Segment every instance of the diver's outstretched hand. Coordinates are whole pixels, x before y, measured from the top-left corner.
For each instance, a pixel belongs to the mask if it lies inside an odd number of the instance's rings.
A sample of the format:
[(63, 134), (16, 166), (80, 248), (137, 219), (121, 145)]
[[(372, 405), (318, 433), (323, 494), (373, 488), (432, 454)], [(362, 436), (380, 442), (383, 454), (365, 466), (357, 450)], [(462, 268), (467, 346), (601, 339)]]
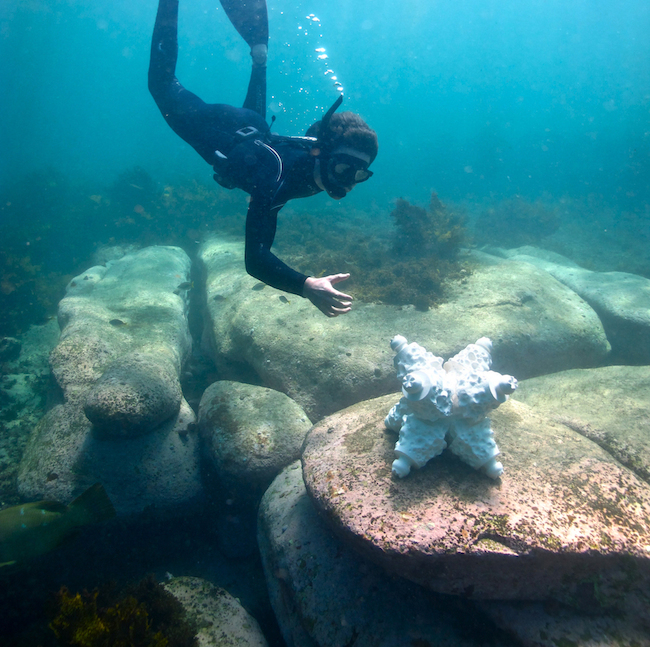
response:
[(308, 277), (305, 282), (303, 290), (303, 296), (307, 298), (322, 312), (329, 317), (335, 317), (350, 311), (353, 297), (344, 293), (337, 291), (333, 285), (350, 277), (349, 273), (342, 273), (318, 278), (314, 277)]

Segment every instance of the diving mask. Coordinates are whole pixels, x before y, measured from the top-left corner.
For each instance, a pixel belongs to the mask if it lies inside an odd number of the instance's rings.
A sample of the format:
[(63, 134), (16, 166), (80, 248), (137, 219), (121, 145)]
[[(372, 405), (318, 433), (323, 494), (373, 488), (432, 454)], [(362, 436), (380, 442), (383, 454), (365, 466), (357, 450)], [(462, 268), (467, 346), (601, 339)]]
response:
[(338, 185), (344, 187), (351, 187), (355, 184), (368, 180), (374, 173), (367, 169), (372, 159), (366, 154), (349, 147), (339, 147), (328, 156), (327, 165), (328, 176)]
[(358, 158), (343, 154), (331, 155), (328, 164), (328, 170), (336, 181), (343, 186), (350, 186), (367, 180), (373, 175), (372, 171), (368, 170), (367, 165)]

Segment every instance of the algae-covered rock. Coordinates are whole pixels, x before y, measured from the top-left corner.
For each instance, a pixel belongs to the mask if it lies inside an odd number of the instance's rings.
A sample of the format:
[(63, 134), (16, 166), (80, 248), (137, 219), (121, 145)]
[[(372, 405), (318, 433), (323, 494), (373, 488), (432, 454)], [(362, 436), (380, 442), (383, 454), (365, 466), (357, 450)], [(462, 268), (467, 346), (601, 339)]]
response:
[[(166, 380), (178, 384), (180, 372), (191, 351), (191, 338), (187, 319), (188, 301), (187, 291), (179, 290), (178, 286), (189, 280), (190, 259), (181, 248), (159, 246), (146, 248), (103, 266), (93, 267), (70, 281), (64, 299), (59, 303), (58, 317), (61, 328), (60, 342), (51, 357), (52, 370), (67, 399), (86, 398), (92, 388), (91, 405), (101, 424), (107, 413), (100, 415), (97, 403), (102, 391), (115, 385), (110, 375), (117, 373), (122, 380), (136, 369), (134, 362), (147, 366), (147, 373), (158, 372)], [(142, 422), (138, 410), (122, 412), (122, 421), (128, 425), (130, 413), (136, 417), (135, 426)], [(131, 377), (131, 387), (146, 388), (145, 381)], [(175, 400), (175, 414), (181, 405), (175, 391), (172, 395)], [(111, 373), (101, 383), (100, 378), (109, 368)], [(152, 419), (150, 428), (161, 422)], [(126, 366), (120, 373), (120, 365)]]
[(634, 603), (623, 608), (605, 612), (600, 608), (597, 601), (582, 612), (557, 604), (538, 602), (510, 602), (488, 601), (477, 602), (477, 606), (498, 626), (516, 638), (523, 647), (647, 647), (650, 643), (650, 624), (646, 613), (643, 618), (646, 602), (641, 595)]
[[(401, 578), (392, 576), (376, 565), (366, 561), (334, 535), (318, 514), (306, 492), (299, 463), (295, 463), (278, 475), (265, 494), (260, 505), (258, 529), (258, 539), (271, 601), (288, 647), (327, 647), (352, 644), (356, 647), (402, 647), (406, 645), (435, 645), (439, 647), (468, 647), (476, 645), (490, 633), (482, 617), (469, 602), (452, 600), (429, 592)], [(496, 647), (503, 643), (495, 639), (491, 644)]]
[(59, 308), (60, 341), (49, 356), (52, 373), (61, 389), (63, 402), (50, 410), (33, 431), (18, 471), (18, 489), (23, 498), (69, 500), (95, 482), (102, 482), (119, 513), (135, 513), (152, 504), (165, 511), (192, 501), (200, 494), (198, 435), (191, 430), (196, 417), (181, 395), (179, 375), (192, 347), (187, 317), (188, 303), (187, 292), (177, 288), (189, 279), (190, 258), (177, 247), (149, 247), (102, 266), (96, 266), (71, 280)]
[(243, 557), (257, 553), (256, 528), (257, 508), (264, 491), (282, 468), (299, 458), (303, 440), (312, 423), (303, 410), (285, 394), (263, 387), (228, 381), (218, 381), (206, 389), (199, 406), (199, 422), (204, 454), (214, 468), (216, 491), (219, 495), (212, 496), (217, 503), (216, 510), (220, 531), (218, 539), (220, 550), (230, 557)]
[(575, 369), (523, 381), (514, 397), (534, 408), (536, 412), (550, 419), (561, 422), (595, 442), (644, 480), (650, 483), (650, 366), (610, 366), (594, 369)]
[(650, 279), (625, 272), (596, 272), (579, 267), (568, 259), (548, 251), (528, 246), (518, 249), (509, 250), (497, 249), (493, 251), (510, 259), (529, 263), (543, 269), (576, 293), (590, 305), (598, 315), (603, 325), (612, 349), (612, 361), (631, 364), (645, 364), (650, 362)]
[(242, 372), (242, 366), (257, 374), (265, 385), (288, 394), (315, 420), (351, 404), (397, 390), (389, 342), (395, 334), (401, 334), (440, 356), (450, 357), (473, 341), (487, 335), (494, 343), (494, 370), (520, 379), (570, 368), (602, 365), (606, 360), (610, 349), (601, 324), (593, 310), (573, 292), (544, 272), (526, 263), (504, 261), (485, 255), (476, 255), (476, 267), (469, 277), (449, 287), (449, 300), (435, 309), (424, 312), (408, 307), (355, 303), (351, 313), (332, 319), (324, 317), (308, 300), (282, 293), (260, 283), (245, 273), (242, 242), (237, 239), (210, 239), (203, 244), (198, 255), (205, 277), (208, 320), (204, 330), (204, 344), (225, 379)]
[(182, 394), (178, 378), (171, 366), (161, 371), (161, 365), (165, 363), (159, 359), (153, 360), (145, 355), (135, 354), (108, 366), (89, 391), (84, 401), (84, 413), (93, 424), (97, 433), (105, 437), (123, 437), (137, 435), (148, 432), (178, 412), (181, 406)]
[(268, 644), (256, 620), (227, 591), (199, 578), (183, 576), (173, 578), (164, 584), (165, 589), (171, 593), (183, 606), (191, 621), (199, 627), (197, 638), (199, 647), (264, 647)]
[(18, 470), (18, 490), (25, 499), (69, 500), (97, 481), (103, 484), (119, 515), (136, 514), (151, 506), (166, 512), (182, 512), (184, 507), (197, 500), (202, 491), (199, 469), (199, 435), (193, 428), (197, 417), (184, 400), (178, 414), (149, 433), (134, 437), (117, 439), (102, 439), (95, 434), (81, 407), (68, 403), (56, 405), (42, 418), (30, 436)]
[(311, 426), (311, 422), (303, 410), (285, 394), (267, 388), (224, 380), (214, 383), (207, 388), (202, 397), (199, 409), (199, 424), (207, 457), (212, 461), (221, 480), (232, 489), (245, 488), (262, 494), (281, 469), (298, 458), (305, 435)]
[(401, 481), (390, 474), (395, 436), (384, 428), (384, 417), (397, 396), (389, 396), (357, 404), (314, 425), (306, 440), (302, 458), (306, 486), (318, 509), (345, 540), (384, 567), (436, 591), (481, 599), (529, 600), (554, 598), (577, 607), (596, 598), (603, 607), (623, 605), (631, 588), (650, 594), (650, 487), (594, 443), (565, 426), (545, 419), (524, 404), (511, 400), (491, 415), (505, 471), (496, 482), (469, 468), (446, 452)]

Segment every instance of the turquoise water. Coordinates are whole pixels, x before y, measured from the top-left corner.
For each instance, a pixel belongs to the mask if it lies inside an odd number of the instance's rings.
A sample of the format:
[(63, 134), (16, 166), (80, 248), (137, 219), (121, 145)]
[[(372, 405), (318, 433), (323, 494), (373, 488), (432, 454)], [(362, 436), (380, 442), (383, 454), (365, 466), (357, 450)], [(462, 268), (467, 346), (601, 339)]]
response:
[[(274, 130), (284, 135), (301, 135), (338, 97), (332, 75), (344, 86), (344, 109), (359, 112), (378, 133), (380, 150), (372, 169), (375, 175), (338, 204), (321, 195), (291, 204), (284, 212), (288, 229), (315, 213), (323, 217), (385, 227), (398, 197), (425, 206), (434, 190), (445, 203), (467, 209), (470, 225), (481, 227), (487, 209), (508, 200), (510, 214), (520, 205), (535, 205), (541, 219), (561, 222), (560, 234), (547, 246), (592, 269), (628, 271), (650, 276), (650, 4), (637, 0), (622, 3), (602, 0), (399, 0), (336, 0), (270, 3), (269, 116), (276, 116)], [(147, 67), (156, 0), (3, 0), (0, 7), (0, 335), (19, 335), (52, 317), (68, 279), (93, 264), (93, 252), (109, 244), (176, 244), (193, 253), (202, 234), (222, 227), (224, 213), (241, 229), (246, 206), (242, 193), (227, 192), (212, 181), (212, 169), (166, 125), (147, 90)], [(75, 547), (64, 548), (41, 582), (34, 573), (16, 578), (0, 597), (0, 605), (34, 591), (55, 590), (62, 584), (94, 587), (93, 571), (115, 544), (115, 563), (106, 564), (101, 576), (137, 577), (178, 560), (178, 570), (208, 577), (225, 565), (209, 562), (214, 540), (198, 518), (180, 533), (167, 533), (159, 518), (146, 530), (126, 522), (90, 540), (97, 550), (75, 556)], [(242, 105), (248, 81), (249, 52), (227, 19), (217, 0), (181, 0), (177, 77), (205, 101)], [(40, 398), (20, 431), (20, 446), (2, 445), (0, 508), (19, 502), (12, 478), (26, 439), (45, 406), (47, 347), (25, 371), (38, 376)], [(243, 601), (263, 620), (270, 615), (258, 562), (237, 565), (224, 579), (234, 592), (253, 571), (258, 598)], [(12, 609), (12, 630), (22, 622), (21, 609)], [(179, 187), (191, 186), (191, 199), (184, 200)], [(277, 634), (271, 617), (264, 626)]]
[[(527, 196), (595, 193), (627, 204), (649, 201), (650, 149), (650, 8), (645, 2), (534, 0), (527, 2), (405, 0), (401, 2), (333, 0), (326, 2), (270, 2), (269, 114), (277, 114), (276, 131), (300, 135), (337, 96), (314, 49), (325, 47), (329, 64), (345, 88), (347, 109), (360, 112), (379, 133), (380, 154), (374, 166), (376, 180), (348, 199), (358, 207), (369, 200), (388, 201), (397, 196), (426, 200), (431, 187), (448, 199), (518, 194)], [(74, 180), (110, 180), (129, 166), (140, 165), (163, 182), (182, 172), (210, 178), (210, 168), (165, 126), (146, 88), (149, 40), (156, 9), (156, 2), (89, 2), (82, 0), (8, 0), (0, 7), (2, 78), (0, 183), (5, 186), (29, 171), (51, 164)], [(248, 78), (248, 52), (216, 1), (181, 2), (179, 80), (207, 101), (242, 104)], [(321, 23), (309, 22), (307, 15), (314, 13)]]

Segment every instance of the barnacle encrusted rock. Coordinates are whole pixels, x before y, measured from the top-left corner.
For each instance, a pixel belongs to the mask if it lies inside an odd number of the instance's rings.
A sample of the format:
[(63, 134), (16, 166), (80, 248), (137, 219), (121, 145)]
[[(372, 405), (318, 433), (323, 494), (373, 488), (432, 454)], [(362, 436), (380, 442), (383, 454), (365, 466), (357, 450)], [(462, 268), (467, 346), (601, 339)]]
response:
[(392, 477), (390, 469), (395, 435), (384, 428), (383, 415), (394, 399), (394, 395), (363, 402), (324, 419), (309, 432), (302, 457), (305, 484), (318, 509), (340, 535), (370, 558), (392, 571), (439, 592), (469, 596), (480, 599), (543, 599), (552, 597), (574, 605), (598, 583), (598, 600), (604, 605), (623, 604), (630, 587), (650, 587), (650, 487), (594, 443), (564, 425), (541, 418), (530, 407), (512, 400), (493, 413), (492, 420), (508, 470), (498, 481), (489, 480), (446, 452), (404, 480)]

